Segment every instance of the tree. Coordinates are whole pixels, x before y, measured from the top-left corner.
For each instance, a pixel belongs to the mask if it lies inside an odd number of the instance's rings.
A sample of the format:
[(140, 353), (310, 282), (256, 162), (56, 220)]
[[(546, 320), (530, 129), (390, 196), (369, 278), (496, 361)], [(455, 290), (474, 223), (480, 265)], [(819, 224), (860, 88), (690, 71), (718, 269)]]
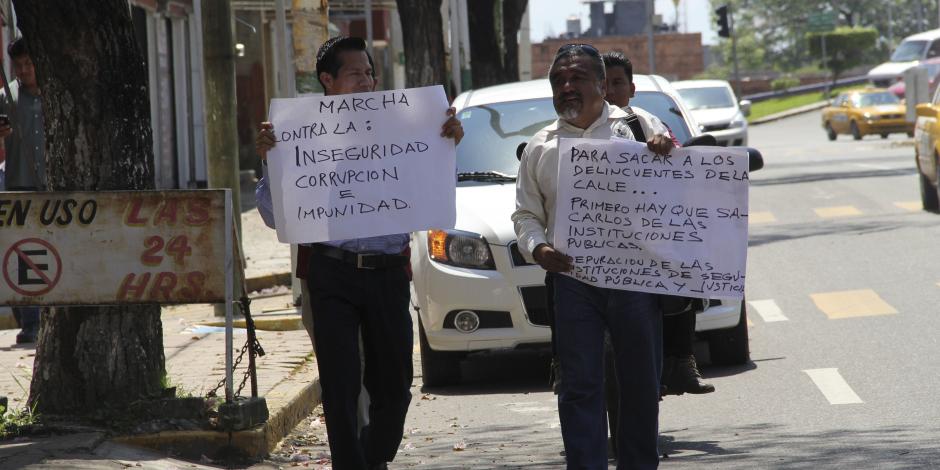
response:
[(518, 50), (518, 34), (528, 0), (475, 0), (467, 3), (470, 38), (470, 53), (472, 69), (472, 87), (477, 88), (504, 83), (518, 81), (519, 77)]
[[(152, 141), (145, 62), (135, 41), (127, 0), (99, 0), (91, 3), (68, 0), (31, 1), (14, 0), (19, 28), (28, 43), (42, 93), (46, 140), (47, 177), (50, 191), (144, 190), (154, 188)], [(159, 392), (165, 370), (159, 305), (52, 308), (43, 314), (29, 401), (40, 413), (76, 415), (118, 406)]]
[(869, 59), (870, 51), (875, 44), (879, 32), (871, 28), (850, 28), (842, 27), (830, 32), (820, 33), (811, 33), (807, 35), (810, 46), (810, 50), (813, 55), (821, 59), (822, 53), (822, 37), (825, 37), (827, 56), (825, 66), (832, 71), (832, 82), (836, 82), (843, 72), (856, 66), (863, 64)]
[(403, 34), (403, 47), (405, 51), (406, 87), (414, 87), (446, 83), (445, 58), (443, 39), (443, 27), (441, 13), (441, 0), (396, 0)]

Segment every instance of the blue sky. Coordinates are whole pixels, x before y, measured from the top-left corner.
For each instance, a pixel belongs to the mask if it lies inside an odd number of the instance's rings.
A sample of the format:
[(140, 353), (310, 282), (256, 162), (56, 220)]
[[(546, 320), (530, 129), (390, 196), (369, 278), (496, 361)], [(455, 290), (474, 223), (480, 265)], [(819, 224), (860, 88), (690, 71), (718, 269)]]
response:
[[(570, 15), (580, 16), (583, 29), (589, 25), (589, 6), (580, 0), (529, 0), (530, 10), (530, 25), (532, 42), (540, 42), (543, 38), (552, 33), (556, 35), (565, 30), (565, 21)], [(712, 25), (712, 17), (709, 0), (679, 0), (680, 32), (701, 32), (703, 36), (703, 42), (707, 44), (715, 44), (717, 38)], [(676, 9), (672, 0), (655, 0), (655, 12), (661, 14), (666, 22), (671, 23), (675, 21)]]

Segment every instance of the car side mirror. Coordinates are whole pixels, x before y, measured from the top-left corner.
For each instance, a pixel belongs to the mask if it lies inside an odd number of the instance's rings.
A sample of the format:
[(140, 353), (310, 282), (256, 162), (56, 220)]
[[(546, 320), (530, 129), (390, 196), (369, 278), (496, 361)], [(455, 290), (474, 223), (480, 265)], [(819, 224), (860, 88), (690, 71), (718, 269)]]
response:
[(749, 171), (752, 172), (760, 170), (764, 165), (764, 161), (762, 155), (760, 151), (754, 148), (750, 147), (746, 147), (748, 152), (749, 160)]
[(919, 117), (937, 117), (937, 112), (933, 106), (933, 105), (926, 103), (916, 104), (916, 115)]
[(741, 111), (744, 116), (750, 116), (752, 103), (750, 100), (740, 100), (739, 104)]
[(517, 160), (521, 161), (521, 158), (525, 149), (527, 145), (527, 142), (522, 142), (517, 146), (516, 151)]

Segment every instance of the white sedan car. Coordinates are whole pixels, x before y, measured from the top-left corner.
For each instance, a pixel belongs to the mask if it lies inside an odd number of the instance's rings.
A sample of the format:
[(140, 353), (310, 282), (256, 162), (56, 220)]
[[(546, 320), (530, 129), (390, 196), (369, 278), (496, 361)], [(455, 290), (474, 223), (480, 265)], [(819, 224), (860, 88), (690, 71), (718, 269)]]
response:
[[(527, 142), (536, 132), (556, 119), (549, 82), (545, 79), (496, 86), (464, 92), (453, 102), (467, 135), (458, 147), (457, 223), (454, 230), (431, 230), (417, 233), (412, 238), (412, 262), (414, 273), (412, 303), (417, 312), (423, 380), (426, 387), (457, 383), (460, 378), (460, 362), (468, 353), (531, 347), (543, 348), (550, 344), (550, 332), (544, 283), (545, 273), (539, 266), (527, 263), (520, 254), (510, 216), (515, 208), (515, 178), (518, 170), (517, 147)], [(741, 301), (713, 299), (705, 310), (698, 313), (696, 331), (707, 332), (712, 363), (745, 363), (749, 358), (744, 305)], [(681, 143), (698, 134), (698, 129), (678, 95), (663, 77), (636, 75), (637, 94), (631, 103), (661, 117)]]
[(678, 92), (684, 102), (691, 111), (694, 118), (699, 124), (702, 131), (712, 135), (718, 140), (719, 145), (728, 146), (748, 146), (748, 129), (746, 116), (750, 114), (751, 102), (747, 100), (737, 101), (733, 90), (728, 82), (723, 80), (689, 80), (672, 82), (673, 86)]

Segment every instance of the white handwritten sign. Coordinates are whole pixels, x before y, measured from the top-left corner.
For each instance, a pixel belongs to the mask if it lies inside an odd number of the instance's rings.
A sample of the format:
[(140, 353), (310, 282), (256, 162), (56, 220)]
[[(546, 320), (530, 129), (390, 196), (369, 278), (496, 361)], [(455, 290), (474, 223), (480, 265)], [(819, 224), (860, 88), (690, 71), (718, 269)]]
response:
[(553, 246), (574, 258), (575, 269), (570, 275), (584, 282), (601, 287), (704, 298), (715, 297), (742, 298), (744, 293), (747, 240), (748, 192), (748, 156), (745, 150), (716, 147), (693, 147), (677, 149), (665, 157), (652, 154), (644, 144), (625, 140), (562, 139), (559, 146), (559, 172)]
[(402, 233), (431, 228), (452, 228), (455, 223), (455, 187), (456, 155), (454, 141), (440, 136), (448, 106), (442, 86), (368, 93), (272, 100), (270, 114), (277, 142), (268, 157), (275, 221), (279, 241), (287, 243), (316, 242)]

